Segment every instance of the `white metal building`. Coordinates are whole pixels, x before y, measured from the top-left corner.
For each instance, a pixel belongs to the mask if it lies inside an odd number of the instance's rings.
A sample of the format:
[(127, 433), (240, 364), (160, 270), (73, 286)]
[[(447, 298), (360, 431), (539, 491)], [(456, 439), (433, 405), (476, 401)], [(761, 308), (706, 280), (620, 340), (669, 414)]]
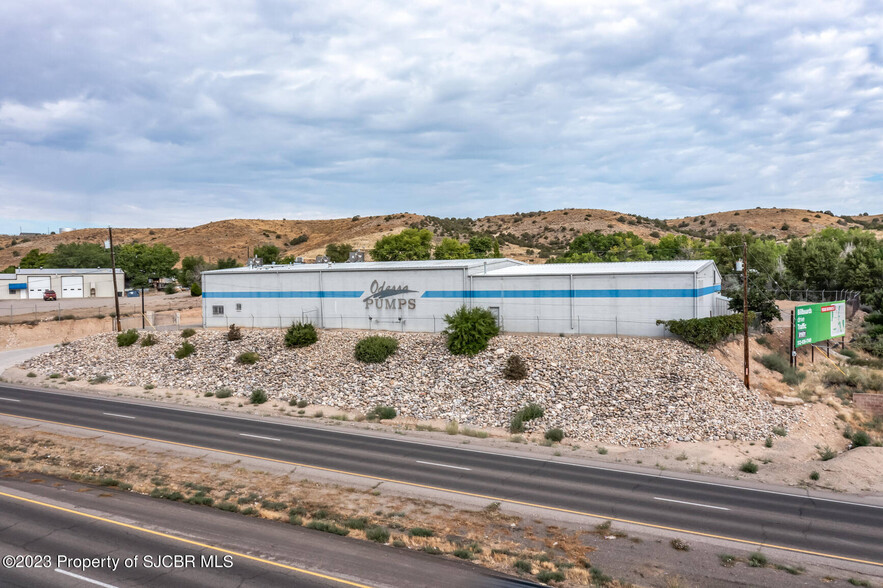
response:
[[(54, 290), (58, 299), (69, 298), (114, 297), (112, 273), (110, 268), (41, 268), (39, 269), (17, 269), (15, 273), (0, 274), (0, 299), (42, 299), (45, 290)], [(117, 269), (117, 289), (120, 293), (124, 289), (125, 277), (122, 270)]]
[(713, 260), (531, 265), (509, 259), (412, 261), (329, 264), (302, 264), (236, 268), (204, 272), (202, 276), (204, 326), (286, 327), (295, 321), (309, 321), (318, 327), (435, 332), (445, 328), (443, 317), (462, 305), (488, 307), (498, 318), (504, 331), (513, 332), (663, 336), (663, 327), (656, 324), (657, 320), (709, 317), (723, 312), (718, 302), (722, 279)]

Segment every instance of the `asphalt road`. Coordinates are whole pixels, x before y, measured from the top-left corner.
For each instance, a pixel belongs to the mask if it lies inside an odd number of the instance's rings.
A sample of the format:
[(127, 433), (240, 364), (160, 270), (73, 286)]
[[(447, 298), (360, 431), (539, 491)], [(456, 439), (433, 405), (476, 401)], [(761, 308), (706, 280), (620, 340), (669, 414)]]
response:
[(770, 546), (883, 566), (883, 506), (878, 506), (734, 486), (710, 481), (698, 482), (649, 473), (637, 473), (538, 458), (524, 457), (375, 436), (365, 433), (275, 423), (254, 419), (31, 390), (0, 387), (0, 413), (16, 415), (281, 461), (486, 498), (589, 515)]
[(5, 477), (0, 483), (0, 585), (6, 587), (159, 586), (228, 588), (243, 586), (280, 587), (284, 586), (337, 587), (357, 585), (380, 586), (439, 586), (438, 578), (445, 578), (444, 585), (455, 587), (502, 585), (492, 583), (485, 571), (473, 565), (292, 526), (202, 507), (160, 501), (139, 495), (49, 478), (39, 485), (28, 481), (32, 474), (20, 479)]

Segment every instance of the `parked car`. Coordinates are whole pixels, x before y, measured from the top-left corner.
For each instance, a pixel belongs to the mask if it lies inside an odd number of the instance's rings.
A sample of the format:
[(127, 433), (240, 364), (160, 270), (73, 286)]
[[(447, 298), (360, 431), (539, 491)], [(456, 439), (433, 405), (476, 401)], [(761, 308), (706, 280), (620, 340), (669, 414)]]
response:
[(55, 291), (53, 290), (45, 290), (43, 296), (43, 300), (46, 301), (55, 301), (57, 300), (57, 296)]

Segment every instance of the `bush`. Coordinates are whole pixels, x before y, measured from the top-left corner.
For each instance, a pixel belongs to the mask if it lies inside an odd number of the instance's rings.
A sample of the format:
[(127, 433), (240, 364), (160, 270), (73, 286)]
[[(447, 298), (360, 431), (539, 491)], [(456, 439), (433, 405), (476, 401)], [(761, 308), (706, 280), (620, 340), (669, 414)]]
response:
[(814, 481), (818, 481), (820, 479), (820, 475), (818, 471), (814, 471), (809, 475), (810, 479)]
[(349, 530), (335, 525), (326, 521), (312, 520), (306, 526), (306, 528), (322, 531), (344, 536), (349, 534)]
[(144, 337), (141, 341), (140, 345), (143, 347), (152, 346), (158, 342), (155, 336), (151, 333)]
[[(742, 313), (732, 315), (702, 318), (698, 319), (668, 320), (670, 321), (657, 320), (656, 324), (664, 324), (670, 332), (680, 337), (686, 342), (702, 349), (706, 349), (710, 346), (718, 343), (728, 337), (742, 332), (743, 326), (743, 318)], [(755, 313), (749, 312), (749, 322), (753, 321)]]
[(503, 371), (504, 378), (511, 380), (521, 380), (526, 378), (528, 373), (526, 362), (518, 355), (511, 355), (507, 360), (506, 366)]
[(787, 436), (787, 431), (784, 427), (780, 426), (779, 426), (772, 428), (772, 431), (775, 435), (783, 437)]
[(250, 351), (248, 352), (244, 352), (238, 355), (235, 362), (242, 364), (247, 365), (252, 365), (256, 363), (260, 360), (260, 356), (255, 352)]
[(215, 397), (221, 399), (230, 397), (233, 393), (232, 389), (226, 388), (219, 388), (215, 393)]
[(182, 359), (187, 357), (195, 352), (195, 346), (188, 341), (184, 341), (181, 346), (173, 353), (177, 359)]
[(168, 295), (170, 295), (176, 293), (178, 289), (176, 285), (169, 283), (171, 284), (167, 284), (164, 288), (164, 293)]
[(553, 428), (546, 431), (544, 436), (546, 440), (554, 442), (561, 442), (564, 437), (564, 432), (559, 428)]
[(190, 287), (190, 295), (193, 297), (198, 297), (202, 295), (202, 292), (201, 287), (199, 283), (194, 282)]
[(422, 537), (430, 537), (434, 536), (434, 531), (430, 529), (420, 527), (416, 527), (409, 530), (409, 536)]
[(782, 376), (782, 381), (790, 385), (797, 385), (806, 377), (806, 373), (798, 371), (793, 367), (788, 364), (788, 360), (783, 356), (774, 353), (756, 357), (754, 358), (770, 370), (779, 372)]
[(195, 329), (191, 328), (188, 328), (183, 330), (181, 334), (184, 339), (194, 336), (196, 333)]
[(256, 389), (251, 392), (249, 399), (250, 404), (257, 405), (265, 403), (268, 401), (268, 397), (265, 391), (260, 389)]
[(448, 326), (443, 332), (447, 338), (447, 346), (450, 352), (456, 355), (474, 355), (487, 348), (489, 340), (499, 333), (499, 327), (493, 315), (488, 309), (477, 307), (469, 309), (464, 305), (459, 308), (452, 315), (445, 315), (444, 319)]
[(119, 347), (125, 347), (133, 345), (137, 341), (139, 337), (138, 332), (134, 329), (130, 329), (126, 331), (117, 335), (117, 343)]
[(518, 570), (524, 573), (531, 573), (532, 569), (532, 565), (529, 561), (519, 559), (514, 562), (513, 566)]
[(871, 445), (872, 441), (868, 433), (861, 430), (859, 430), (854, 432), (850, 438), (850, 439), (854, 448), (867, 446)]
[(377, 405), (365, 416), (369, 420), (379, 420), (392, 419), (397, 416), (397, 411), (393, 407), (382, 405)]
[(354, 355), (357, 360), (366, 363), (382, 363), (389, 357), (395, 353), (398, 348), (398, 342), (395, 338), (388, 336), (369, 336), (358, 341), (355, 347)]
[(565, 576), (562, 572), (558, 571), (546, 570), (541, 570), (536, 576), (537, 580), (544, 583), (555, 582), (561, 582), (565, 580)]
[(389, 539), (390, 535), (389, 531), (383, 527), (378, 526), (368, 529), (365, 533), (367, 539), (376, 542), (383, 544), (387, 543)]
[(241, 329), (234, 324), (231, 324), (228, 330), (227, 335), (227, 341), (237, 341), (242, 339)]
[(759, 552), (753, 552), (749, 557), (748, 563), (750, 567), (763, 567), (767, 565), (768, 561), (765, 555)]
[(684, 540), (679, 538), (676, 538), (671, 540), (670, 544), (673, 549), (681, 551), (690, 551), (690, 547), (688, 543)]
[(523, 420), (517, 412), (510, 420), (509, 432), (513, 434), (524, 433), (524, 425)]
[(757, 472), (758, 468), (757, 464), (750, 459), (748, 459), (740, 465), (740, 471), (753, 474)]
[(519, 410), (517, 414), (526, 422), (532, 420), (542, 418), (544, 411), (542, 407), (535, 403), (531, 403), (526, 405)]
[(827, 461), (837, 456), (837, 452), (828, 446), (823, 447), (825, 448), (818, 448), (818, 450), (821, 461)]
[(291, 325), (286, 332), (284, 338), (284, 343), (286, 347), (292, 347), (296, 348), (305, 347), (313, 344), (317, 341), (318, 337), (315, 327), (311, 324), (298, 322)]

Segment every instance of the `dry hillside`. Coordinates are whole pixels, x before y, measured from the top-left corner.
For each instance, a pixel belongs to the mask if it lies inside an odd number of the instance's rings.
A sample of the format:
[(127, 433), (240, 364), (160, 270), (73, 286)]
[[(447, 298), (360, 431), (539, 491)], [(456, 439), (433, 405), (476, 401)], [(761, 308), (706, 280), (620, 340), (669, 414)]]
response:
[[(308, 259), (324, 252), (325, 246), (333, 242), (345, 242), (362, 249), (368, 249), (381, 237), (411, 226), (426, 227), (434, 233), (437, 242), (447, 235), (466, 241), (471, 235), (485, 232), (503, 236), (501, 251), (506, 256), (529, 261), (539, 261), (536, 256), (539, 248), (563, 249), (572, 238), (581, 233), (595, 231), (606, 233), (632, 231), (643, 239), (653, 241), (668, 233), (712, 237), (722, 231), (752, 231), (759, 235), (772, 235), (781, 240), (790, 236), (803, 237), (826, 227), (883, 227), (883, 216), (838, 217), (823, 212), (772, 208), (728, 211), (665, 221), (600, 209), (573, 209), (506, 214), (473, 219), (446, 219), (407, 213), (389, 215), (321, 220), (285, 220), (235, 219), (219, 221), (188, 228), (115, 228), (114, 235), (116, 243), (164, 243), (185, 256), (201, 256), (212, 262), (220, 258), (233, 257), (241, 262), (255, 246), (271, 243), (279, 247), (283, 255), (303, 256)], [(56, 235), (0, 235), (0, 267), (18, 264), (18, 260), (33, 248), (48, 252), (61, 243), (84, 242), (102, 243), (108, 233), (103, 229), (81, 229)], [(291, 246), (291, 241), (303, 234), (309, 238), (304, 242)]]

